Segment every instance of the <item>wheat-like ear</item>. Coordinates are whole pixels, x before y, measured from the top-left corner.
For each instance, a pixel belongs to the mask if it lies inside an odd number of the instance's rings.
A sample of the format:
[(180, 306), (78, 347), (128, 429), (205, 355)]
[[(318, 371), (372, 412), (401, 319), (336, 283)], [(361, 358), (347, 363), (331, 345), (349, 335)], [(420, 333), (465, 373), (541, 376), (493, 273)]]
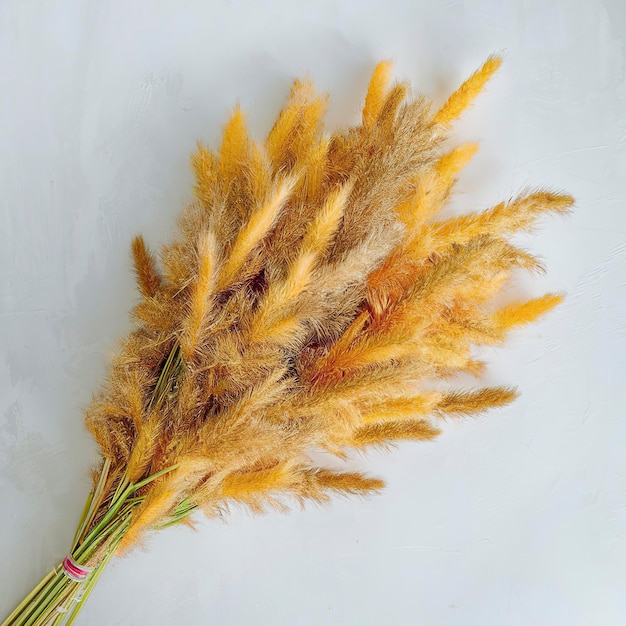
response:
[(362, 122), (364, 127), (372, 126), (378, 117), (384, 102), (388, 86), (391, 79), (391, 73), (392, 63), (389, 61), (382, 61), (376, 66), (369, 85), (362, 113)]
[(384, 480), (376, 478), (371, 478), (356, 472), (335, 472), (331, 470), (322, 469), (309, 474), (321, 488), (327, 490), (344, 495), (366, 495), (372, 492), (382, 490), (385, 486)]
[(224, 127), (221, 146), (219, 152), (219, 168), (225, 187), (229, 186), (241, 172), (241, 166), (247, 162), (250, 157), (250, 143), (245, 123), (245, 117), (239, 106), (236, 106), (228, 122)]
[(145, 298), (150, 298), (154, 297), (160, 292), (162, 284), (162, 279), (158, 270), (155, 257), (149, 252), (141, 235), (137, 235), (132, 242), (132, 250), (136, 279), (140, 291)]
[(295, 181), (293, 178), (286, 178), (279, 181), (267, 200), (253, 213), (248, 222), (239, 233), (220, 272), (217, 284), (217, 291), (224, 289), (234, 281), (238, 272), (252, 251), (267, 234), (274, 224), (281, 210), (289, 198), (292, 189)]
[(400, 421), (406, 419), (413, 419), (418, 416), (427, 415), (431, 413), (436, 406), (439, 406), (442, 396), (441, 392), (423, 392), (418, 395), (393, 398), (371, 403), (362, 409), (361, 418), (366, 423), (389, 421)]
[(432, 439), (438, 435), (441, 431), (433, 426), (426, 420), (404, 420), (400, 422), (388, 421), (364, 426), (356, 430), (350, 444), (356, 447), (384, 445), (397, 441), (404, 440), (425, 440)]
[(300, 285), (307, 282), (306, 277), (310, 277), (312, 270), (320, 257), (325, 254), (339, 226), (349, 197), (353, 186), (351, 182), (347, 182), (329, 193), (320, 211), (315, 214), (304, 238), (300, 252), (296, 260), (290, 269), (286, 287), (286, 292), (295, 295), (301, 291)]
[(530, 228), (541, 214), (550, 212), (559, 213), (567, 213), (575, 201), (570, 195), (543, 191), (537, 192), (525, 193), (508, 203), (501, 203), (488, 211), (453, 218), (434, 224), (432, 232), (434, 238), (448, 243), (452, 241), (459, 243), (465, 243), (478, 236), (485, 234), (499, 236)]
[(198, 347), (201, 330), (210, 308), (210, 300), (214, 293), (215, 287), (215, 279), (217, 272), (217, 247), (213, 233), (208, 230), (199, 234), (197, 246), (198, 267), (196, 280), (193, 286), (193, 294), (191, 298), (189, 315), (185, 321), (182, 343), (183, 353), (186, 358), (190, 358)]
[(478, 150), (478, 144), (469, 142), (460, 145), (451, 151), (442, 155), (420, 179), (420, 183), (408, 199), (398, 207), (398, 215), (407, 227), (407, 242), (413, 239), (420, 239), (428, 234), (423, 225), (440, 209), (442, 203), (446, 200), (456, 181), (456, 177), (469, 162)]
[(490, 408), (503, 406), (511, 402), (519, 395), (515, 389), (504, 387), (486, 387), (475, 391), (455, 391), (445, 394), (441, 400), (435, 406), (437, 412), (446, 415), (468, 415), (483, 412)]
[(538, 318), (551, 310), (563, 301), (564, 297), (562, 294), (547, 294), (543, 296), (523, 302), (518, 302), (507, 306), (499, 310), (494, 314), (493, 319), (496, 325), (504, 330), (533, 322)]
[(129, 459), (128, 464), (127, 473), (131, 482), (137, 481), (143, 477), (153, 461), (159, 445), (159, 439), (163, 433), (164, 424), (154, 415), (152, 418), (146, 421), (138, 432), (133, 444), (132, 452)]
[(462, 144), (440, 157), (436, 164), (436, 168), (437, 174), (441, 182), (439, 184), (442, 186), (446, 186), (458, 175), (474, 156), (478, 150), (478, 144), (473, 142), (468, 142)]
[(482, 67), (470, 76), (448, 99), (435, 115), (433, 121), (439, 124), (448, 125), (456, 119), (469, 107), (484, 88), (486, 84), (489, 80), (502, 64), (502, 58), (496, 55), (492, 55), (487, 60)]
[(265, 142), (265, 148), (275, 173), (283, 169), (292, 169), (295, 163), (305, 160), (311, 150), (315, 149), (316, 141), (319, 131), (319, 125), (326, 108), (327, 99), (325, 96), (315, 97), (315, 90), (312, 82), (305, 80), (295, 80), (292, 86), (288, 103), (281, 111)]
[(217, 156), (198, 141), (197, 150), (191, 157), (191, 163), (196, 181), (194, 190), (196, 195), (206, 209), (211, 210), (217, 195), (218, 189), (218, 174), (219, 170), (218, 165), (219, 161)]

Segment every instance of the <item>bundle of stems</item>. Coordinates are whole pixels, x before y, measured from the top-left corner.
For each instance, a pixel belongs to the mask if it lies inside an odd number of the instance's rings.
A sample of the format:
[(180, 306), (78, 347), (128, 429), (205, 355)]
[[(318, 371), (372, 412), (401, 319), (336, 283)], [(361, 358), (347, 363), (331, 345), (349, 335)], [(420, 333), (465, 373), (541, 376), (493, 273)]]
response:
[(409, 99), (407, 84), (391, 84), (389, 62), (376, 66), (365, 100), (360, 124), (327, 136), (321, 125), (328, 97), (316, 94), (310, 81), (295, 81), (287, 102), (262, 146), (250, 140), (242, 111), (236, 107), (225, 127), (217, 152), (200, 145), (191, 160), (196, 177), (195, 199), (180, 213), (178, 235), (160, 251), (160, 263), (138, 236), (131, 247), (141, 300), (133, 310), (135, 324), (112, 360), (108, 380), (86, 411), (86, 424), (103, 453), (68, 559), (50, 572), (5, 621), (4, 626), (71, 625), (111, 556), (126, 554), (152, 531), (190, 520), (199, 510), (211, 518), (224, 515), (234, 505), (244, 505), (258, 513), (270, 508), (284, 509), (288, 500), (325, 502), (334, 494), (363, 495), (382, 489), (383, 481), (354, 471), (339, 471), (314, 464), (310, 453), (322, 449), (345, 460), (351, 450), (436, 437), (441, 417), (471, 415), (510, 402), (517, 393), (510, 387), (449, 388), (449, 380), (461, 372), (479, 376), (485, 364), (474, 357), (473, 346), (501, 344), (512, 328), (534, 321), (561, 301), (555, 293), (498, 307), (494, 301), (516, 269), (542, 270), (538, 259), (509, 242), (511, 233), (529, 228), (546, 212), (566, 213), (573, 201), (570, 196), (543, 189), (525, 192), (488, 210), (442, 219), (437, 214), (449, 202), (458, 174), (478, 149), (473, 142), (446, 148), (451, 124), (472, 102), (501, 63), (494, 55), (434, 112), (426, 98)]

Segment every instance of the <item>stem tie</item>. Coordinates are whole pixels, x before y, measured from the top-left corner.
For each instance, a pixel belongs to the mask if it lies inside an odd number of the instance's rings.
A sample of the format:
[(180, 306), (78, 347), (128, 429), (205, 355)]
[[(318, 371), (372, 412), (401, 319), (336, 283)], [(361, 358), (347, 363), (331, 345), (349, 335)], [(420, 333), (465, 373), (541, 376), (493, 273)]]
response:
[(85, 581), (94, 568), (87, 567), (76, 562), (71, 555), (67, 555), (63, 561), (62, 565), (64, 574), (74, 582), (81, 583)]

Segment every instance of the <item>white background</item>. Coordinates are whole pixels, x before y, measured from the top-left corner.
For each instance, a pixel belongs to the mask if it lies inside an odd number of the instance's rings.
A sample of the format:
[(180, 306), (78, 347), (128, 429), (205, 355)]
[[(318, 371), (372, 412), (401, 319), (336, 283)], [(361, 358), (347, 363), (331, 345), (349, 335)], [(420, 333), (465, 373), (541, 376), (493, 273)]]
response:
[(511, 406), (476, 420), (448, 423), (436, 443), (402, 445), (392, 454), (372, 454), (353, 463), (389, 480), (386, 492), (369, 500), (335, 501), (331, 507), (257, 518), (236, 512), (227, 523), (200, 523), (197, 533), (176, 528), (152, 539), (148, 548), (113, 564), (102, 577), (80, 619), (79, 624), (354, 625), (621, 625), (626, 623), (626, 188), (626, 10), (622, 0), (416, 1), (341, 2), (65, 1), (4, 0), (0, 5), (0, 405), (0, 613), (4, 616), (66, 552), (89, 487), (88, 468), (98, 454), (81, 423), (81, 412), (104, 374), (107, 350), (130, 328), (127, 312), (135, 300), (128, 250), (131, 237), (141, 231), (155, 247), (169, 236), (177, 211), (192, 194), (188, 159), (197, 139), (215, 143), (230, 108), (240, 100), (257, 138), (266, 133), (294, 78), (308, 71), (321, 89), (332, 92), (329, 128), (356, 122), (370, 73), (378, 59), (394, 58), (396, 75), (440, 102), (493, 51), (505, 51), (505, 66), (457, 128), (459, 138), (481, 139), (481, 150), (464, 175), (454, 208), (484, 208), (532, 184), (570, 191), (578, 201), (572, 217), (546, 220), (541, 231), (523, 241), (547, 261), (548, 275), (515, 282), (520, 294), (567, 291), (567, 302), (538, 325), (518, 332), (504, 349), (487, 351), (490, 383), (517, 384), (524, 395)]

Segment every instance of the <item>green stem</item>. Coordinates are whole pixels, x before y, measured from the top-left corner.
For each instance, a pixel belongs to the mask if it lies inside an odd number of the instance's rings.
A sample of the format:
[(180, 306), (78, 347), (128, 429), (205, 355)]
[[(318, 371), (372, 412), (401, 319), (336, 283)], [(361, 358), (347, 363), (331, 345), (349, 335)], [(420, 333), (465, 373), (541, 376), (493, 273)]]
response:
[(23, 613), (26, 608), (37, 595), (47, 586), (50, 581), (58, 572), (58, 568), (55, 568), (33, 589), (7, 618), (3, 624), (10, 624), (19, 615)]
[(87, 501), (85, 509), (77, 530), (72, 546), (72, 552), (76, 547), (83, 538), (85, 533), (91, 525), (102, 502), (104, 495), (104, 491), (111, 465), (111, 460), (107, 457), (103, 462), (99, 478), (96, 486)]
[[(61, 564), (47, 575), (24, 599), (0, 626), (69, 626), (75, 619), (107, 563), (113, 555), (130, 525), (134, 509), (143, 501), (144, 497), (135, 495), (137, 491), (179, 466), (174, 465), (133, 484), (125, 471), (120, 478), (107, 509), (101, 519), (94, 525), (95, 521), (101, 513), (112, 461), (104, 459), (97, 484), (88, 497), (82, 512), (72, 544), (70, 553), (79, 564), (85, 564), (106, 541), (108, 545), (105, 555), (83, 583), (77, 583), (66, 576)], [(158, 410), (165, 399), (176, 391), (177, 382), (183, 367), (182, 354), (179, 343), (175, 342), (162, 368), (149, 405), (151, 410)], [(184, 501), (176, 509), (169, 522), (176, 523), (188, 515), (194, 508)], [(68, 614), (53, 614), (67, 602), (76, 602)]]
[(59, 595), (67, 584), (69, 579), (61, 572), (59, 572), (48, 589), (46, 591), (41, 599), (37, 602), (33, 608), (33, 612), (30, 613), (25, 622), (21, 620), (16, 623), (20, 624), (24, 624), (24, 626), (31, 626), (39, 616), (41, 616), (47, 608), (56, 601)]
[(93, 589), (105, 566), (113, 555), (118, 546), (121, 541), (128, 526), (126, 528), (112, 544), (111, 547), (97, 568), (92, 574), (89, 579), (85, 584), (84, 592), (80, 600), (72, 610), (64, 626), (69, 626), (73, 623)]
[[(37, 626), (66, 624), (65, 618), (73, 622), (85, 599), (91, 591), (102, 571), (104, 564), (110, 560), (130, 525), (134, 510), (144, 500), (144, 496), (137, 496), (136, 492), (158, 478), (175, 469), (178, 465), (174, 465), (150, 476), (136, 483), (127, 484), (123, 489), (116, 492), (116, 497), (112, 499), (107, 510), (100, 520), (73, 549), (72, 556), (80, 564), (84, 564), (91, 558), (98, 548), (108, 542), (108, 549), (100, 562), (83, 583), (77, 583), (66, 576), (61, 565), (54, 569), (39, 583), (2, 624), (2, 626)], [(80, 537), (83, 532), (85, 520), (91, 517), (91, 523), (97, 514), (92, 510), (96, 501), (102, 498), (101, 490), (97, 489), (89, 495), (79, 523), (76, 537)], [(54, 612), (65, 604), (76, 602), (68, 614), (55, 616)], [(77, 602), (76, 598), (81, 591), (85, 592)]]

